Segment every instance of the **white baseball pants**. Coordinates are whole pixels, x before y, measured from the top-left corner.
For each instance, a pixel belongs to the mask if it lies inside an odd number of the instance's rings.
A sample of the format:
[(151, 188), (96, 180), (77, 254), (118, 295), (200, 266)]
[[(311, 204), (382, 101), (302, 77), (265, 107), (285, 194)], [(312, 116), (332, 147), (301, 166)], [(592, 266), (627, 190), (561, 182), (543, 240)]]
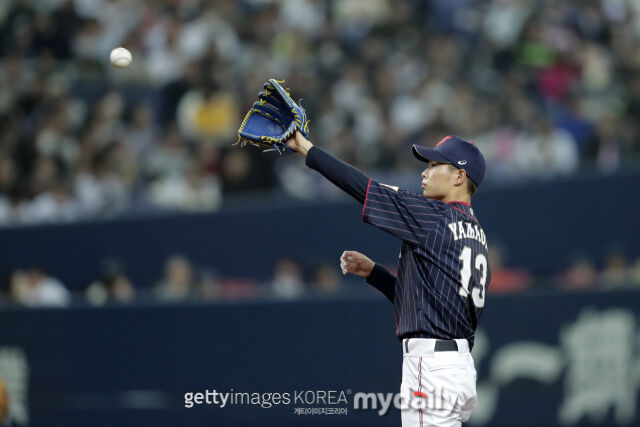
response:
[(458, 351), (434, 351), (436, 339), (411, 338), (402, 340), (403, 354), (403, 369), (401, 391), (403, 405), (401, 410), (402, 427), (427, 427), (432, 426), (455, 427), (468, 420), (477, 402), (476, 385), (476, 372), (466, 339), (456, 339)]

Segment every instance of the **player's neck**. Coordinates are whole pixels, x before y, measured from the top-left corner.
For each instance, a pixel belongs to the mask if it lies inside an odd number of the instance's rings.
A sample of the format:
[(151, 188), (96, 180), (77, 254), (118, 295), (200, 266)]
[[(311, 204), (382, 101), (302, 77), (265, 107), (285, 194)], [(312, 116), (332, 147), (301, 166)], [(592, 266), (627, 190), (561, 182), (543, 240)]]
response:
[(442, 199), (440, 200), (446, 203), (455, 202), (461, 202), (469, 204), (471, 203), (471, 198), (469, 194), (465, 192), (463, 193), (453, 192), (455, 193), (450, 194), (446, 196)]

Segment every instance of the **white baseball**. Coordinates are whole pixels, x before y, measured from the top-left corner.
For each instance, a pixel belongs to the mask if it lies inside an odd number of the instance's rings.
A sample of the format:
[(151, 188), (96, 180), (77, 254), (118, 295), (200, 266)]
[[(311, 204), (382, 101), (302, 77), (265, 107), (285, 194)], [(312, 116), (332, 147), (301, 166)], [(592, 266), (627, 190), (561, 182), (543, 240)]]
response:
[(110, 61), (113, 66), (117, 68), (125, 68), (129, 66), (132, 61), (132, 55), (130, 51), (125, 48), (121, 47), (117, 47), (111, 51), (110, 56)]

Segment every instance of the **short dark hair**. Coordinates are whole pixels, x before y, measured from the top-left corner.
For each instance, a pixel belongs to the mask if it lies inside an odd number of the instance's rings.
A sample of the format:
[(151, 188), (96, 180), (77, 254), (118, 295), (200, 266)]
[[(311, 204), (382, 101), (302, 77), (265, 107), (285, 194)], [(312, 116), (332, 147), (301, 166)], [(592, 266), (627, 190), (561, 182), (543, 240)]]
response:
[[(470, 179), (468, 175), (466, 176), (467, 180), (467, 190), (470, 196), (473, 196), (476, 191), (477, 191), (477, 187), (475, 183)], [(453, 169), (457, 171), (458, 170), (460, 170), (455, 166), (453, 164), (449, 163), (448, 165)]]
[(477, 189), (477, 187), (475, 183), (467, 176), (467, 190), (470, 196), (473, 196)]

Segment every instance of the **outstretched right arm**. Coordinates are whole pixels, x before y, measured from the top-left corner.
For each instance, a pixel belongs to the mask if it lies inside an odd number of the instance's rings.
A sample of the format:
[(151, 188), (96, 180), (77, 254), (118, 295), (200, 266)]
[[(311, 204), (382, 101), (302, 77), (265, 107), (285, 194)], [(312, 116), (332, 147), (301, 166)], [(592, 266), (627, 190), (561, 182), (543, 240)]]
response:
[(341, 263), (341, 267), (343, 274), (350, 273), (366, 278), (367, 283), (373, 286), (381, 292), (393, 303), (394, 299), (396, 277), (380, 265), (375, 263), (363, 254), (356, 251), (344, 251), (340, 259)]

